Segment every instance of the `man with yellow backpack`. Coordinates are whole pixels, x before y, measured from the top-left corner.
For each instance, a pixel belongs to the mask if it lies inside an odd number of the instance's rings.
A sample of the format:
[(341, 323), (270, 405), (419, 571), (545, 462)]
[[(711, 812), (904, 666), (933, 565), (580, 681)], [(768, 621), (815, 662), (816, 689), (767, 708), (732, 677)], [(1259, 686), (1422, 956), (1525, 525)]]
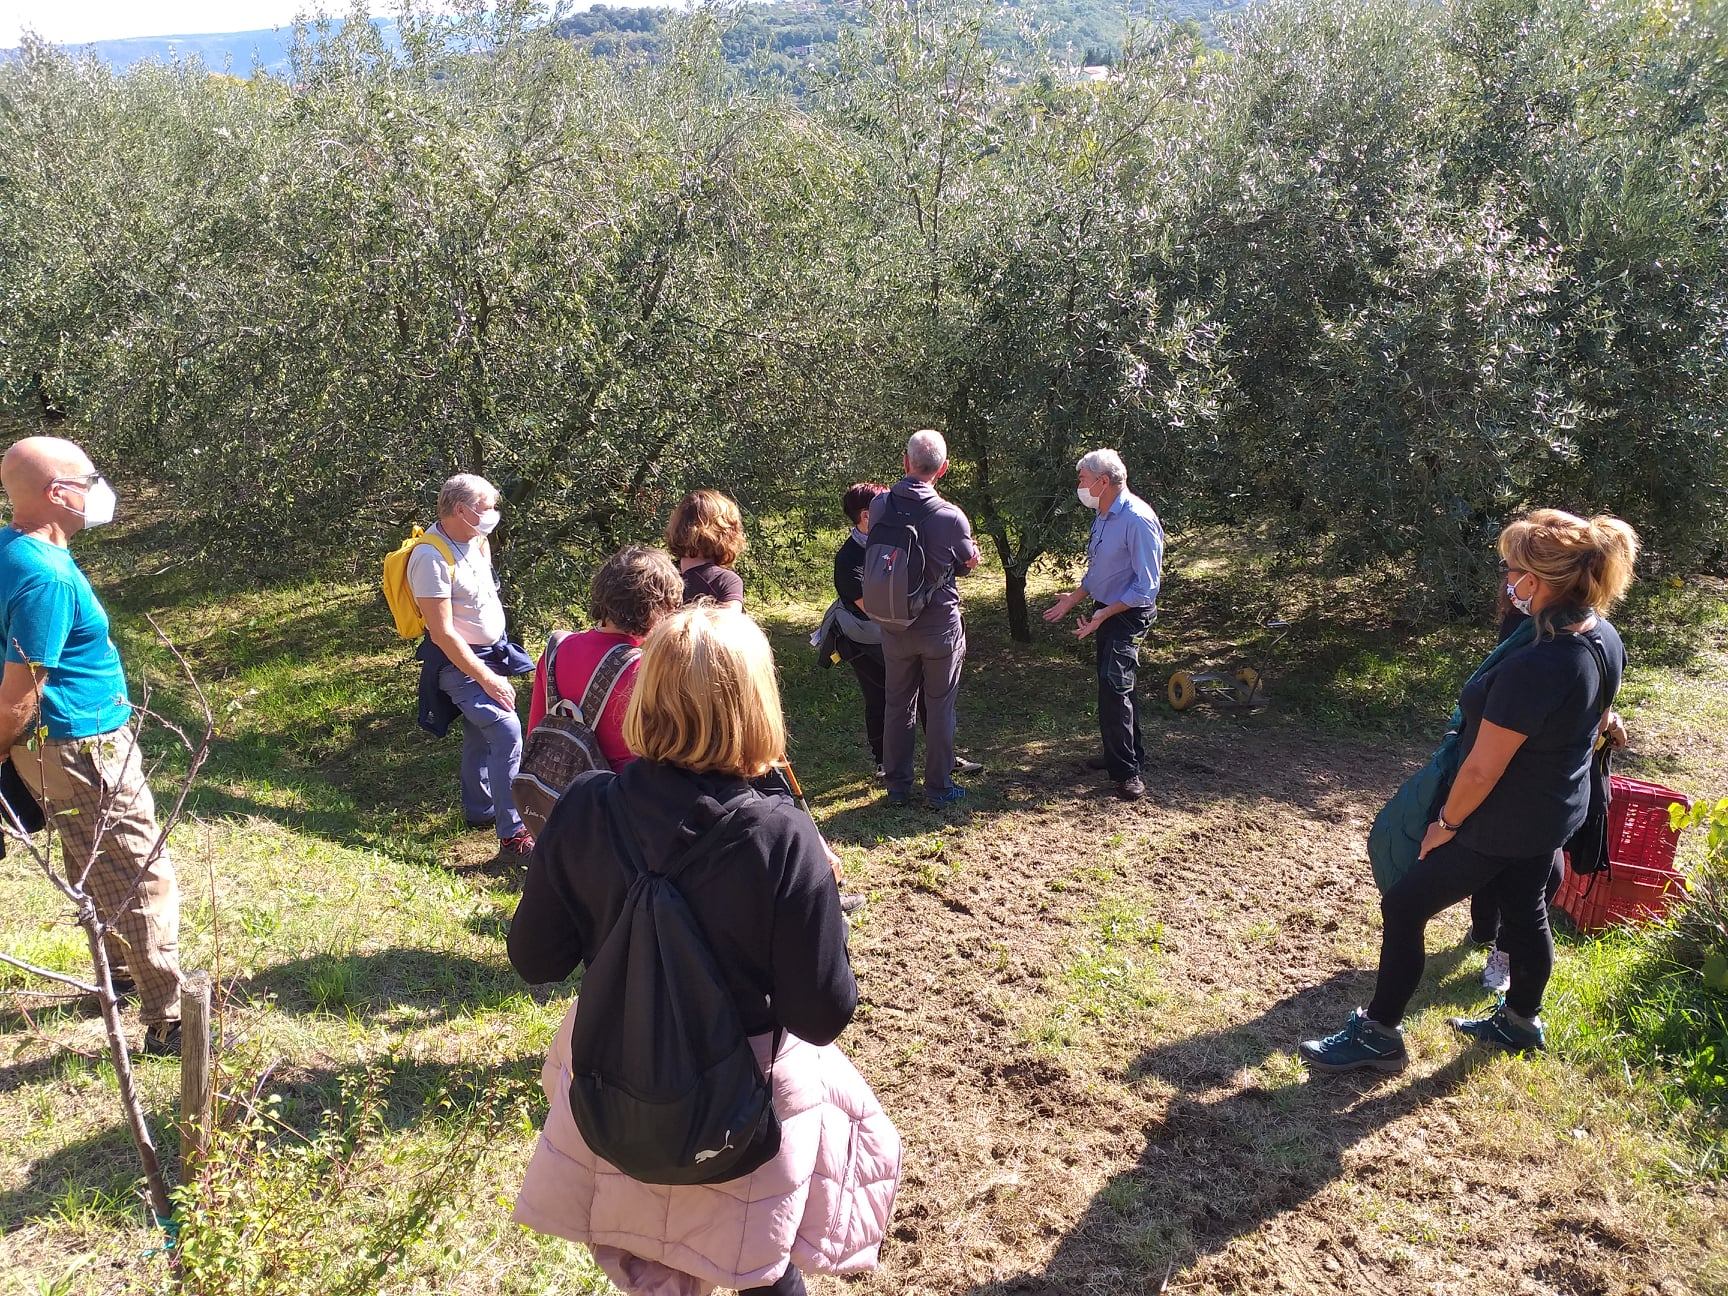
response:
[(415, 653), (422, 664), (418, 719), (421, 726), (441, 738), (459, 715), (464, 723), (460, 792), (466, 821), (471, 828), (495, 827), (503, 854), (526, 856), (535, 843), (513, 804), (510, 785), (520, 762), (523, 736), (511, 677), (533, 672), (534, 660), (507, 636), (506, 619), (491, 561), (489, 536), (499, 522), (499, 492), (486, 478), (460, 473), (444, 482), (438, 496), (438, 520), (431, 529), (413, 534), (384, 561), (384, 591), (400, 632), (407, 639), (425, 635)]

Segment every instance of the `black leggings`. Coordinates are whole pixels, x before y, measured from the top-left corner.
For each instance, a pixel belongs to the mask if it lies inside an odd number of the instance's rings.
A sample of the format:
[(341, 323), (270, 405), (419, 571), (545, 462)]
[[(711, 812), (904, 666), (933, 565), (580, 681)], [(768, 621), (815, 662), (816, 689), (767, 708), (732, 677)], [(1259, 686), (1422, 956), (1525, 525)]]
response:
[(1509, 1009), (1523, 1017), (1536, 1016), (1552, 969), (1553, 951), (1545, 890), (1554, 867), (1555, 852), (1520, 858), (1486, 855), (1453, 841), (1432, 851), (1382, 898), (1383, 936), (1376, 992), (1367, 1012), (1374, 1021), (1390, 1028), (1399, 1025), (1421, 979), (1425, 960), (1424, 932), (1429, 919), (1457, 902), (1479, 895), (1499, 912), (1499, 945), (1509, 956), (1511, 983), (1505, 1000)]
[[(1499, 907), (1496, 894), (1490, 890), (1477, 893), (1471, 899), (1471, 940), (1480, 945), (1493, 945), (1497, 943), (1501, 924)], [(1563, 853), (1558, 852), (1554, 855), (1545, 891), (1546, 902), (1551, 908), (1555, 897), (1563, 882)]]
[[(882, 763), (885, 704), (885, 666), (882, 658), (861, 652), (849, 660), (863, 693), (867, 740), (876, 763)], [(917, 701), (917, 713), (920, 726), (924, 723), (925, 710), (921, 692)]]
[(806, 1296), (806, 1287), (802, 1276), (799, 1271), (789, 1266), (781, 1278), (771, 1285), (748, 1289), (741, 1289), (740, 1296)]

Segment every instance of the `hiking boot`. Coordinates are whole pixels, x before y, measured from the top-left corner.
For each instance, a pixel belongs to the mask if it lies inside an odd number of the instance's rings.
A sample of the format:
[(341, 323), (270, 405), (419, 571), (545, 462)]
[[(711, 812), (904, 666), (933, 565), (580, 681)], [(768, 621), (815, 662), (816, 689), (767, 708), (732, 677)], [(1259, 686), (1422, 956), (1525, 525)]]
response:
[(903, 807), (908, 804), (909, 796), (906, 790), (888, 789), (885, 793), (884, 798), (886, 805), (893, 807)]
[(838, 897), (842, 914), (848, 916), (862, 909), (868, 903), (866, 895), (859, 893), (843, 893)]
[(1115, 785), (1118, 798), (1128, 801), (1135, 801), (1145, 796), (1146, 788), (1143, 779), (1136, 774)]
[(1368, 1018), (1363, 1010), (1358, 1008), (1343, 1029), (1328, 1037), (1300, 1042), (1298, 1054), (1311, 1069), (1324, 1072), (1339, 1072), (1363, 1069), (1391, 1072), (1401, 1071), (1409, 1060), (1400, 1028), (1389, 1030)]
[(963, 787), (951, 784), (948, 788), (940, 792), (930, 792), (926, 794), (926, 803), (929, 808), (935, 810), (942, 810), (959, 803), (967, 797), (967, 790)]
[(494, 828), (496, 824), (495, 815), (476, 819), (465, 819), (466, 828), (471, 831), (476, 831)]
[(1493, 994), (1502, 995), (1510, 988), (1510, 968), (1509, 955), (1503, 950), (1497, 947), (1492, 949), (1488, 955), (1482, 974), (1482, 985)]
[(179, 1020), (151, 1024), (147, 1027), (143, 1039), (141, 1053), (146, 1056), (167, 1057), (177, 1058), (181, 1055), (182, 1028)]
[(1480, 1042), (1491, 1044), (1515, 1053), (1545, 1050), (1545, 1028), (1539, 1017), (1531, 1019), (1527, 1023), (1515, 1017), (1502, 1001), (1490, 1015), (1480, 1018), (1450, 1018), (1449, 1023), (1455, 1030)]
[(502, 857), (528, 857), (533, 851), (536, 842), (533, 835), (527, 828), (521, 828), (508, 838), (501, 840), (498, 853)]
[(957, 755), (952, 768), (952, 774), (973, 775), (984, 773), (985, 768), (982, 764)]

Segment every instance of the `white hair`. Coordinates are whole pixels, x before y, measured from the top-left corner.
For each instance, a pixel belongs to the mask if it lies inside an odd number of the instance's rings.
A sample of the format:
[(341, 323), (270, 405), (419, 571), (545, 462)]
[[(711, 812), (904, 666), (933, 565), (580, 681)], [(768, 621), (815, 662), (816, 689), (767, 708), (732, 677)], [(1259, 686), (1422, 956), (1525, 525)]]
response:
[(907, 443), (906, 453), (911, 471), (916, 475), (928, 475), (939, 471), (948, 460), (948, 452), (944, 437), (936, 430), (926, 429), (915, 433)]
[(486, 479), (476, 474), (462, 473), (449, 477), (440, 488), (437, 505), (439, 516), (448, 516), (460, 507), (469, 508), (481, 513), (491, 506), (500, 492)]
[(1077, 471), (1083, 471), (1106, 478), (1112, 485), (1125, 486), (1127, 482), (1127, 471), (1123, 460), (1114, 449), (1101, 448), (1088, 453), (1079, 459), (1076, 465)]

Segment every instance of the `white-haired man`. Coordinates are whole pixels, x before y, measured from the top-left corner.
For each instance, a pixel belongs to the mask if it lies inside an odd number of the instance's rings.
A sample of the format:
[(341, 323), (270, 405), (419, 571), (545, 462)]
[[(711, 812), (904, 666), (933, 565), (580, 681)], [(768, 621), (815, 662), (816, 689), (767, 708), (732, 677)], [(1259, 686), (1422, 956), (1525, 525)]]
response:
[(116, 990), (134, 985), (145, 1027), (144, 1053), (175, 1056), (180, 1050), (179, 890), (145, 775), (124, 673), (105, 610), (70, 552), (69, 541), (81, 531), (113, 519), (117, 495), (80, 447), (59, 437), (33, 436), (15, 442), (0, 461), (0, 477), (12, 508), (11, 524), (0, 532), (0, 634), (5, 640), (4, 673), (0, 685), (0, 746), (32, 795), (54, 819), (68, 877), (80, 878), (112, 934), (107, 946)]
[(1128, 490), (1126, 466), (1115, 450), (1098, 448), (1077, 461), (1077, 494), (1082, 504), (1095, 511), (1088, 553), (1088, 567), (1081, 584), (1044, 613), (1047, 622), (1059, 622), (1086, 598), (1093, 601), (1074, 632), (1077, 638), (1094, 637), (1097, 651), (1098, 703), (1103, 755), (1088, 762), (1092, 768), (1106, 769), (1120, 796), (1131, 801), (1144, 795), (1144, 744), (1134, 695), (1139, 644), (1155, 618), (1166, 539), (1155, 510)]
[(525, 856), (533, 849), (533, 838), (514, 806), (510, 784), (521, 762), (522, 732), (511, 676), (532, 672), (535, 664), (522, 648), (509, 640), (488, 538), (499, 522), (499, 491), (483, 477), (460, 473), (445, 481), (438, 496), (438, 520), (431, 530), (449, 546), (451, 562), (432, 544), (418, 544), (407, 562), (408, 583), (427, 626), (427, 636), (416, 652), (422, 663), (420, 725), (442, 737), (458, 712), (465, 725), (460, 777), (463, 811), (470, 828), (495, 827), (502, 853)]
[(910, 437), (903, 462), (906, 476), (870, 504), (869, 529), (872, 534), (883, 534), (882, 520), (890, 516), (915, 528), (925, 557), (925, 583), (930, 592), (929, 601), (909, 626), (882, 626), (885, 685), (883, 762), (888, 802), (903, 804), (911, 793), (917, 705), (922, 694), (925, 725), (925, 796), (930, 805), (940, 808), (962, 800), (967, 792), (953, 781), (958, 687), (966, 646), (956, 577), (973, 571), (981, 558), (965, 513), (939, 496), (934, 485), (949, 470), (946, 440), (935, 430), (921, 430)]

